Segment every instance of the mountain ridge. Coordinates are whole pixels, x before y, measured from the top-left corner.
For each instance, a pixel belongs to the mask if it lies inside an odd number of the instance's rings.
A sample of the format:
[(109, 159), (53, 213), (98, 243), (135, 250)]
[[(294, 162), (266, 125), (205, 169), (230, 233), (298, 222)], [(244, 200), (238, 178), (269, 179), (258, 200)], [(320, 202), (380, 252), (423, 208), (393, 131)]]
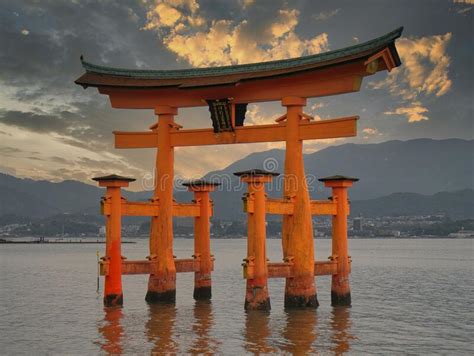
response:
[[(323, 176), (338, 174), (355, 176), (361, 179), (350, 190), (349, 194), (352, 201), (371, 200), (401, 192), (431, 195), (441, 192), (452, 192), (464, 189), (474, 189), (473, 169), (474, 161), (474, 140), (452, 139), (437, 140), (429, 139), (415, 139), (405, 141), (393, 140), (375, 144), (358, 144), (350, 143), (329, 147), (319, 151), (305, 155), (305, 168), (310, 181), (309, 187), (313, 199), (324, 199), (331, 193), (316, 180)], [(98, 212), (99, 202), (104, 190), (90, 184), (69, 180), (57, 183), (27, 178), (20, 178), (0, 173), (0, 192), (4, 192), (0, 201), (0, 216), (9, 214), (36, 217), (43, 217), (61, 212)], [(240, 199), (246, 189), (245, 185), (239, 185), (237, 177), (232, 172), (254, 168), (269, 168), (281, 173), (284, 166), (284, 150), (273, 149), (266, 151), (253, 153), (221, 170), (210, 172), (204, 177), (224, 177), (230, 185), (228, 191), (217, 191), (211, 195), (215, 203), (215, 217), (230, 219), (244, 218)], [(135, 192), (124, 190), (124, 196), (130, 200), (143, 200), (151, 197), (151, 192)], [(189, 192), (177, 191), (174, 195), (178, 201), (188, 201), (193, 198)], [(281, 196), (281, 184), (268, 187), (269, 196)]]

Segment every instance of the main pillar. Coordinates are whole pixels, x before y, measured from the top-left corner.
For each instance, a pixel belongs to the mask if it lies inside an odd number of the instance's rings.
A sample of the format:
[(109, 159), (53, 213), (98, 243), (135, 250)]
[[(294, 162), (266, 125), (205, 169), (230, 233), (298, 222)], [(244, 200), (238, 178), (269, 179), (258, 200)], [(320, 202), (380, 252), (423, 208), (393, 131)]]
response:
[(123, 177), (116, 175), (107, 176), (92, 178), (97, 181), (101, 187), (106, 187), (106, 193), (105, 200), (110, 203), (110, 211), (107, 212), (106, 223), (106, 251), (104, 260), (108, 265), (108, 272), (105, 277), (104, 298), (104, 305), (110, 307), (123, 305), (122, 280), (122, 266), (121, 243), (121, 187), (128, 187), (129, 183), (136, 180), (132, 178)]
[(337, 259), (337, 274), (332, 276), (331, 293), (331, 304), (334, 306), (351, 306), (351, 296), (349, 280), (350, 264), (348, 252), (347, 225), (347, 219), (349, 212), (349, 204), (348, 200), (347, 189), (352, 186), (353, 182), (359, 181), (358, 179), (338, 175), (319, 179), (319, 181), (324, 182), (325, 186), (332, 188), (332, 195), (333, 199), (336, 203), (337, 209), (336, 215), (333, 215), (332, 228), (332, 258)]
[(177, 113), (177, 109), (172, 107), (164, 106), (155, 107), (155, 114), (159, 116), (158, 123), (152, 129), (157, 131), (158, 136), (155, 181), (154, 200), (158, 201), (160, 207), (158, 216), (152, 216), (150, 238), (150, 254), (149, 258), (152, 263), (152, 268), (148, 284), (148, 291), (145, 298), (148, 303), (157, 303), (161, 302), (170, 303), (174, 303), (176, 294), (176, 271), (173, 254), (173, 190), (174, 168), (174, 151), (170, 141), (170, 132), (174, 126), (174, 117)]
[(195, 300), (202, 300), (211, 299), (212, 293), (212, 281), (211, 277), (212, 267), (212, 258), (210, 248), (210, 218), (212, 214), (212, 203), (208, 194), (220, 183), (214, 183), (201, 180), (196, 180), (182, 184), (190, 191), (194, 192), (195, 202), (200, 206), (200, 214), (194, 220), (194, 258), (199, 261), (199, 271), (195, 272), (195, 280), (193, 296)]
[(293, 259), (293, 276), (286, 279), (285, 294), (285, 308), (318, 307), (318, 303), (314, 275), (314, 245), (310, 199), (305, 174), (303, 156), (303, 142), (299, 138), (299, 123), (302, 117), (302, 109), (306, 104), (306, 99), (298, 97), (284, 97), (281, 104), (287, 107), (286, 122), (286, 148), (284, 184), (283, 188), (285, 197), (292, 199), (294, 203), (294, 215), (284, 215), (282, 223), (282, 243), (284, 260)]
[(250, 275), (247, 279), (245, 305), (245, 310), (270, 310), (271, 308), (267, 284), (268, 277), (268, 273), (266, 253), (266, 208), (265, 183), (271, 182), (273, 176), (279, 175), (276, 173), (253, 169), (248, 171), (233, 173), (240, 177), (243, 182), (248, 183), (248, 189), (247, 204), (253, 202), (253, 209), (248, 212), (249, 227), (248, 234), (248, 253), (246, 261), (246, 268)]

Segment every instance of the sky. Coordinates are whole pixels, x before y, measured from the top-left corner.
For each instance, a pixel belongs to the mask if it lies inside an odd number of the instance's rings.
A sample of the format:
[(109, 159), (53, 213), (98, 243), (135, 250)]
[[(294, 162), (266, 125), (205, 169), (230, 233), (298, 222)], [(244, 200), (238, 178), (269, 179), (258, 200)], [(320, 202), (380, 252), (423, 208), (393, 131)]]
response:
[[(417, 138), (473, 138), (473, 24), (474, 0), (393, 0), (329, 1), (303, 0), (180, 0), (146, 1), (81, 0), (21, 1), (0, 0), (0, 172), (22, 177), (55, 181), (72, 179), (89, 183), (92, 176), (114, 173), (140, 178), (152, 174), (156, 151), (151, 149), (114, 150), (112, 131), (144, 131), (157, 120), (151, 110), (112, 109), (107, 96), (101, 95), (93, 87), (85, 90), (73, 83), (83, 72), (79, 58), (82, 54), (87, 61), (108, 66), (145, 69), (175, 69), (259, 62), (319, 53), (345, 47), (380, 36), (400, 26), (404, 26), (403, 36), (396, 43), (403, 65), (390, 73), (380, 72), (364, 79), (360, 92), (308, 100), (305, 112), (319, 120), (359, 114), (358, 136), (354, 138), (308, 141), (303, 145), (306, 153), (315, 152), (329, 146), (347, 143), (376, 143), (391, 140), (407, 140)], [(211, 171), (221, 169), (253, 152), (285, 147), (280, 143), (177, 148), (175, 155), (176, 175), (186, 178), (197, 178)], [(246, 122), (254, 124), (270, 123), (285, 111), (278, 102), (249, 105)], [(187, 128), (212, 127), (207, 107), (180, 109), (175, 121)]]

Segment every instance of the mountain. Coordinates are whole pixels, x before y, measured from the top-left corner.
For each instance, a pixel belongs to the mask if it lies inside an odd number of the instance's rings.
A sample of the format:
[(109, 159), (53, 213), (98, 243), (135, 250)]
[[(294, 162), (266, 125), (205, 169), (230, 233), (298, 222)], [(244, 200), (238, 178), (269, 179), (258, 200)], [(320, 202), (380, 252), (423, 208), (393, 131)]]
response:
[[(330, 194), (330, 190), (326, 189), (318, 182), (316, 178), (337, 174), (357, 177), (361, 179), (348, 192), (352, 200), (367, 200), (399, 192), (405, 192), (431, 195), (440, 192), (474, 188), (474, 140), (448, 139), (444, 140), (422, 139), (405, 141), (392, 141), (376, 144), (347, 144), (330, 147), (314, 153), (305, 155), (305, 167), (309, 182), (309, 187), (313, 199), (324, 199)], [(276, 167), (273, 171), (282, 172), (284, 165), (284, 150), (271, 150), (252, 154), (222, 170), (209, 173), (206, 177), (224, 181), (224, 192), (213, 193), (216, 217), (228, 218), (235, 216), (242, 216), (240, 198), (247, 188), (238, 184), (237, 178), (233, 176), (233, 172), (254, 168)], [(281, 176), (267, 187), (270, 196), (279, 196), (281, 191)]]
[[(99, 212), (99, 202), (104, 193), (104, 190), (94, 186), (75, 181), (68, 180), (59, 183), (55, 183), (47, 181), (17, 178), (12, 176), (0, 173), (0, 216), (5, 215), (10, 215), (25, 216), (35, 218), (42, 218), (61, 213)], [(149, 194), (145, 192), (136, 193), (125, 191), (124, 195), (131, 200), (143, 200), (147, 198)]]
[(368, 217), (397, 216), (426, 215), (446, 214), (453, 219), (459, 220), (464, 219), (474, 219), (474, 190), (466, 189), (457, 191), (451, 192), (442, 192), (431, 195), (425, 195), (414, 193), (396, 193), (375, 199), (351, 201), (351, 216), (356, 216), (360, 215)]
[[(428, 205), (435, 204), (441, 207), (445, 204), (457, 205), (459, 210), (464, 209), (463, 205), (459, 205), (457, 200), (429, 199), (418, 194), (430, 195), (440, 192), (449, 192), (474, 188), (474, 140), (449, 139), (445, 140), (419, 139), (407, 141), (390, 141), (378, 144), (347, 144), (330, 147), (314, 153), (305, 155), (305, 166), (313, 199), (324, 199), (330, 195), (330, 191), (322, 187), (316, 179), (320, 177), (335, 174), (342, 174), (361, 178), (350, 190), (351, 201), (361, 200), (372, 201), (366, 205), (360, 205), (361, 211), (375, 213), (383, 211), (382, 207), (393, 213), (423, 211)], [(74, 181), (65, 181), (58, 183), (18, 178), (0, 173), (0, 215), (24, 216), (32, 218), (43, 218), (63, 212), (74, 213), (98, 213), (100, 198), (104, 191), (94, 186)], [(284, 150), (272, 150), (252, 154), (234, 163), (222, 170), (209, 173), (206, 177), (222, 182), (220, 189), (212, 194), (215, 205), (215, 217), (227, 219), (243, 219), (241, 198), (246, 189), (232, 173), (253, 168), (270, 168), (278, 172), (283, 172)], [(281, 196), (282, 178), (278, 177), (268, 188), (269, 196)], [(132, 200), (144, 200), (150, 197), (150, 192), (141, 192), (137, 193), (125, 191), (126, 198)], [(178, 201), (190, 201), (191, 193), (177, 191), (175, 196)], [(411, 199), (419, 201), (419, 205), (413, 205)], [(389, 195), (403, 191), (403, 195)], [(368, 207), (378, 205), (378, 209)], [(382, 199), (389, 199), (390, 203)], [(412, 195), (406, 193), (417, 193)]]

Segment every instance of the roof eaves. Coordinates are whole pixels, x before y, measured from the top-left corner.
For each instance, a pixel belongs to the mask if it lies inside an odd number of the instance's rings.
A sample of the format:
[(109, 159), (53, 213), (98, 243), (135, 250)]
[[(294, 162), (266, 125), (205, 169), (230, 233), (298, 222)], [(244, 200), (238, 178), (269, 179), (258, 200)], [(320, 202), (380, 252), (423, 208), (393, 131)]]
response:
[(402, 35), (403, 27), (397, 29), (378, 38), (359, 44), (341, 49), (303, 57), (266, 62), (227, 66), (203, 68), (197, 68), (174, 70), (137, 70), (102, 66), (85, 61), (81, 55), (81, 62), (86, 72), (110, 76), (130, 77), (144, 79), (176, 79), (193, 78), (207, 76), (217, 76), (266, 71), (295, 67), (314, 63), (315, 64), (338, 59), (353, 55), (362, 52), (379, 49), (388, 46), (394, 57), (398, 65), (400, 65), (400, 60), (394, 45), (394, 41)]

